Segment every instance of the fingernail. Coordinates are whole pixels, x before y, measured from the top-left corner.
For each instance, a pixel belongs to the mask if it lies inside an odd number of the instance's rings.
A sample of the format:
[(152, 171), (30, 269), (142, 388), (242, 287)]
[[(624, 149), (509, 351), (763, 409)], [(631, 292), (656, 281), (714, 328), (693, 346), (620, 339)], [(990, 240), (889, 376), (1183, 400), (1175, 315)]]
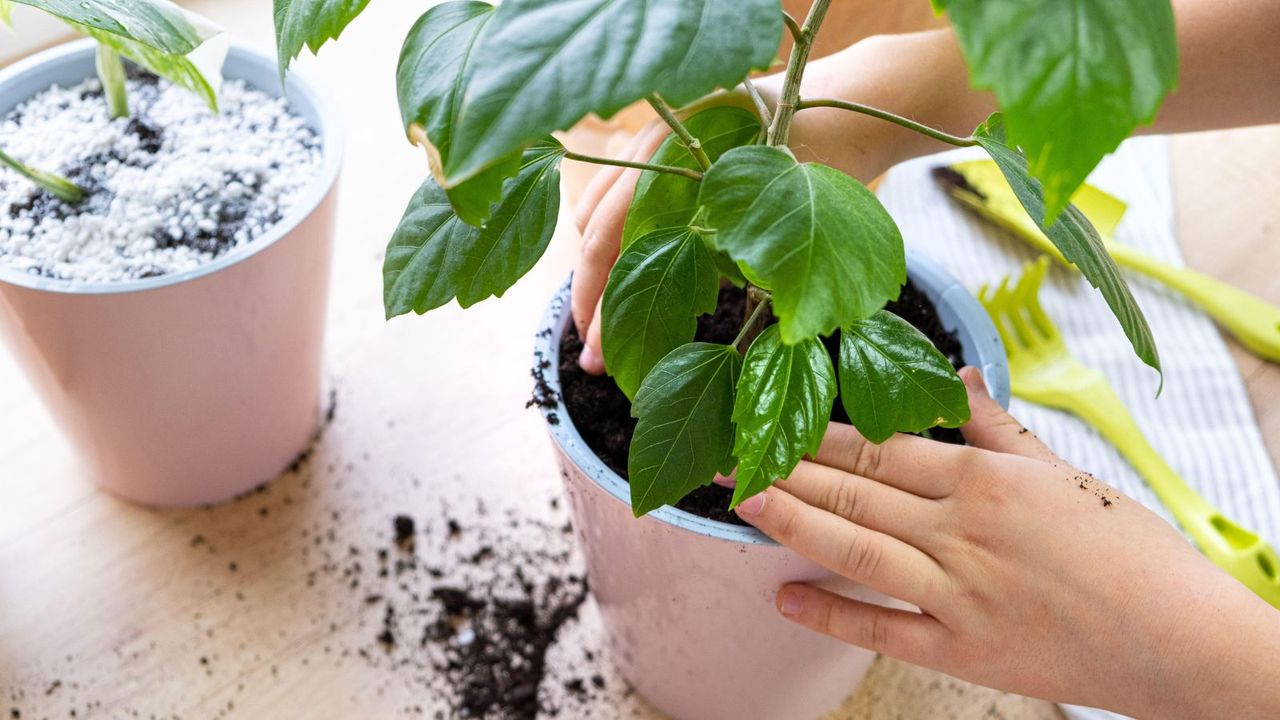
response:
[(593, 374), (598, 374), (601, 369), (600, 367), (602, 363), (600, 359), (589, 345), (585, 345), (580, 355), (579, 362), (580, 367), (587, 372)]
[(736, 510), (740, 515), (751, 516), (758, 515), (762, 510), (766, 501), (766, 493), (762, 492), (745, 500), (738, 505)]
[(791, 589), (784, 589), (779, 592), (778, 601), (778, 607), (781, 613), (787, 617), (795, 617), (801, 614), (803, 607), (803, 598), (801, 592)]
[(723, 487), (732, 488), (736, 487), (736, 480), (731, 476), (727, 476), (717, 473), (713, 479), (714, 483)]
[(987, 389), (984, 379), (981, 372), (976, 367), (970, 366), (965, 366), (958, 373), (968, 390), (975, 393), (987, 394)]

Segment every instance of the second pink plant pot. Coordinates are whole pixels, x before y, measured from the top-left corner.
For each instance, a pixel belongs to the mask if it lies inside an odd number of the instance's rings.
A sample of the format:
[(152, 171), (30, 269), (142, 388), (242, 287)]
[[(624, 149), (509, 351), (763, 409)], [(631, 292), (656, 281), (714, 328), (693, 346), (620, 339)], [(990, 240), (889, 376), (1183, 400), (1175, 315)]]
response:
[[(610, 469), (585, 445), (559, 395), (559, 341), (571, 321), (567, 284), (550, 303), (534, 360), (556, 401), (542, 409), (557, 451), (580, 543), (586, 557), (591, 587), (604, 616), (614, 663), (637, 692), (660, 711), (677, 720), (810, 720), (834, 709), (854, 691), (876, 654), (810, 631), (784, 620), (774, 607), (777, 589), (787, 582), (817, 582), (838, 593), (870, 602), (901, 605), (892, 599), (838, 577), (751, 528), (713, 521), (667, 506), (637, 520), (631, 513), (628, 483)], [(943, 326), (957, 331), (968, 363), (981, 368), (995, 398), (1007, 406), (1009, 389), (1005, 355), (995, 328), (972, 295), (928, 259), (908, 253), (908, 271), (914, 283), (936, 304)]]
[[(308, 445), (319, 423), (324, 331), (342, 139), (337, 112), (301, 75), (290, 74), (285, 88), (292, 107), (320, 134), (324, 156), (321, 173), (301, 201), (267, 234), (192, 271), (127, 282), (96, 284), (44, 278), (0, 267), (0, 333), (77, 451), (87, 476), (107, 491), (137, 503), (166, 507), (199, 505), (225, 500), (276, 477)], [(94, 42), (80, 41), (49, 50), (0, 72), (0, 114), (52, 84), (72, 85), (94, 74)], [(233, 46), (224, 72), (269, 93), (281, 93), (276, 60), (268, 55)]]

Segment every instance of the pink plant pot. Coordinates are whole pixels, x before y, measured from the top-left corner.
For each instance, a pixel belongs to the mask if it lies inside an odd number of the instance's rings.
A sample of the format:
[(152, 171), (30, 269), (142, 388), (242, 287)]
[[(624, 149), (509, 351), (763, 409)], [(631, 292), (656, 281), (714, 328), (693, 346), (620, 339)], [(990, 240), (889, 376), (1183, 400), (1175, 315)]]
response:
[[(319, 422), (324, 330), (342, 136), (336, 111), (303, 77), (291, 73), (285, 87), (293, 108), (322, 136), (324, 159), (321, 174), (301, 201), (267, 234), (192, 271), (127, 282), (99, 284), (41, 278), (0, 266), (0, 332), (81, 457), (88, 476), (107, 491), (134, 502), (161, 507), (191, 506), (227, 500), (277, 476), (309, 444)], [(94, 43), (80, 40), (45, 52), (0, 71), (0, 114), (52, 84), (75, 84), (94, 73)], [(269, 93), (280, 94), (276, 60), (270, 56), (235, 46), (228, 55), (224, 73)]]
[[(612, 660), (638, 693), (659, 710), (677, 720), (801, 720), (823, 716), (851, 694), (876, 657), (874, 653), (807, 630), (783, 619), (773, 605), (777, 589), (786, 582), (813, 581), (843, 595), (886, 605), (902, 603), (840, 578), (750, 528), (710, 520), (666, 506), (638, 520), (631, 514), (628, 483), (611, 470), (585, 445), (559, 395), (559, 343), (571, 320), (567, 284), (550, 303), (534, 357), (557, 401), (543, 410), (558, 456), (578, 535), (586, 557), (592, 591), (598, 601), (609, 634)], [(981, 368), (994, 397), (1006, 406), (1010, 397), (1006, 361), (998, 335), (976, 300), (934, 263), (909, 252), (908, 271), (914, 282), (936, 303), (943, 326), (958, 332), (968, 363)]]

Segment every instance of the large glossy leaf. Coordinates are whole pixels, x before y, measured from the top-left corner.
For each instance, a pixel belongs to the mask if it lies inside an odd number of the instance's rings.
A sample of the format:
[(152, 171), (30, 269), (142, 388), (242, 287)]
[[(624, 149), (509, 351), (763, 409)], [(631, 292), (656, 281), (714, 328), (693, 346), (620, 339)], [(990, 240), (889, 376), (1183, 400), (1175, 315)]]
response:
[(502, 3), (480, 36), (474, 53), (475, 67), (465, 91), (452, 153), (442, 160), (448, 187), (470, 178), (514, 150), (554, 130), (567, 129), (590, 112), (606, 117), (655, 91), (675, 105), (686, 104), (720, 87), (736, 86), (751, 70), (770, 66), (782, 35), (779, 0), (508, 0)]
[(338, 39), (341, 33), (368, 5), (369, 0), (274, 0), (273, 13), (276, 34), (277, 54), (282, 78), (293, 60), (299, 55), (304, 46), (316, 54), (327, 41)]
[(690, 343), (674, 350), (662, 359), (645, 379), (636, 396), (632, 413), (638, 420), (629, 451), (628, 471), (633, 511), (637, 517), (667, 504), (673, 504), (695, 489), (711, 482), (717, 472), (729, 474), (734, 464), (732, 452), (734, 395), (742, 361), (734, 349), (725, 345)]
[(12, 0), (18, 3), (40, 9), (71, 23), (139, 43), (155, 50), (172, 55), (186, 55), (208, 39), (222, 32), (218, 26), (165, 0)]
[(814, 163), (799, 164), (789, 150), (762, 145), (730, 150), (706, 172), (698, 201), (706, 211), (706, 223), (716, 230), (714, 244), (737, 261), (750, 281), (773, 292), (774, 310), (780, 321), (782, 340), (793, 343), (833, 332), (836, 328), (866, 318), (897, 296), (906, 278), (904, 244), (895, 223), (872, 193), (858, 181), (832, 168)]
[[(645, 171), (640, 175), (624, 226), (622, 244), (624, 248), (633, 240), (656, 229), (688, 225), (697, 211), (700, 182), (676, 174)], [(713, 162), (730, 149), (755, 143), (758, 139), (761, 124), (755, 114), (741, 108), (730, 106), (717, 106), (700, 112), (684, 120), (687, 128), (701, 143), (704, 150)], [(671, 133), (648, 161), (656, 164), (698, 169), (698, 165), (678, 137)]]
[[(477, 37), (493, 16), (493, 6), (483, 2), (461, 0), (431, 7), (411, 28), (402, 50), (397, 70), (397, 89), (403, 124), (411, 137), (425, 145), (433, 173), (439, 181), (442, 177), (442, 158), (449, 157), (457, 121), (457, 114), (467, 83)], [(480, 226), (488, 219), (492, 205), (501, 197), (504, 181), (519, 169), (521, 153), (516, 150), (474, 177), (446, 190), (457, 215), (470, 224)]]
[(714, 312), (717, 304), (719, 275), (713, 257), (700, 237), (687, 228), (666, 228), (641, 237), (624, 250), (610, 273), (602, 304), (602, 348), (609, 373), (628, 397), (633, 397), (651, 368), (672, 350), (694, 339), (697, 315)]
[(1096, 230), (1081, 211), (1069, 204), (1053, 224), (1046, 221), (1046, 209), (1041, 185), (1028, 171), (1026, 158), (1009, 145), (1001, 115), (997, 112), (975, 131), (975, 136), (995, 161), (1025, 210), (1069, 262), (1074, 263), (1091, 285), (1099, 290), (1121, 325), (1138, 357), (1157, 370), (1161, 369), (1158, 351), (1146, 319)]
[(444, 192), (432, 177), (427, 180), (413, 197), (388, 246), (383, 268), (385, 309), (388, 318), (414, 311), (420, 314), (456, 299), (464, 308), (489, 297), (500, 296), (536, 263), (543, 253), (555, 228), (559, 207), (559, 164), (564, 151), (556, 141), (549, 138), (525, 151), (519, 174), (507, 181), (502, 198), (490, 222), (480, 229), (464, 223), (454, 212)]
[(12, 0), (51, 13), (82, 33), (90, 36), (141, 66), (198, 95), (213, 109), (217, 109), (217, 81), (225, 51), (221, 47), (201, 58), (198, 51), (206, 40), (223, 32), (218, 26), (165, 0)]
[(1032, 173), (1043, 182), (1049, 219), (1056, 218), (1095, 165), (1137, 127), (1151, 121), (1166, 94), (1176, 86), (1178, 76), (1176, 35), (1170, 0), (933, 0), (935, 8), (947, 10), (978, 86), (993, 89), (1008, 120), (1010, 140), (1028, 153)]
[(738, 461), (733, 506), (762, 491), (776, 481), (786, 477), (806, 454), (816, 453), (829, 422), (837, 385), (829, 354), (819, 340), (812, 338), (796, 344), (784, 344), (777, 325), (766, 328), (748, 350), (738, 388), (732, 417), (737, 428), (733, 451)]
[(869, 318), (841, 329), (838, 375), (841, 401), (852, 423), (864, 437), (876, 443), (882, 442), (897, 432), (918, 432), (934, 426), (957, 427), (970, 419), (966, 388), (950, 363), (921, 332), (894, 314), (881, 310)]

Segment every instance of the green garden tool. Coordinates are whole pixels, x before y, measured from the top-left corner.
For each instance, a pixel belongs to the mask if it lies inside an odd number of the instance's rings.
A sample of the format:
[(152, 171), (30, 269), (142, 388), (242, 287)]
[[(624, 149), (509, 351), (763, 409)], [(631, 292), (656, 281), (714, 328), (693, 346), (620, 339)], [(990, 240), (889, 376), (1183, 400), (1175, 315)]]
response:
[(1049, 264), (1048, 258), (1043, 256), (1026, 266), (1022, 278), (1012, 287), (1007, 276), (993, 292), (984, 285), (978, 295), (998, 330), (1007, 351), (1013, 395), (1031, 402), (1071, 412), (1095, 428), (1124, 455), (1145, 480), (1204, 555), (1275, 607), (1280, 608), (1280, 555), (1262, 539), (1228, 519), (1180, 478), (1151, 445), (1103, 375), (1077, 361), (1068, 350), (1065, 341), (1038, 301), (1038, 291)]
[[(1160, 261), (1129, 246), (1111, 241), (1114, 231), (1127, 208), (1122, 201), (1086, 183), (1073, 195), (1072, 202), (1095, 226), (1117, 264), (1157, 280), (1180, 293), (1203, 310), (1250, 351), (1273, 362), (1280, 362), (1280, 308), (1244, 291), (1199, 272)], [(935, 169), (935, 174), (946, 186), (953, 197), (989, 219), (1004, 227), (1061, 263), (1068, 264), (1022, 207), (993, 161), (977, 160)]]

